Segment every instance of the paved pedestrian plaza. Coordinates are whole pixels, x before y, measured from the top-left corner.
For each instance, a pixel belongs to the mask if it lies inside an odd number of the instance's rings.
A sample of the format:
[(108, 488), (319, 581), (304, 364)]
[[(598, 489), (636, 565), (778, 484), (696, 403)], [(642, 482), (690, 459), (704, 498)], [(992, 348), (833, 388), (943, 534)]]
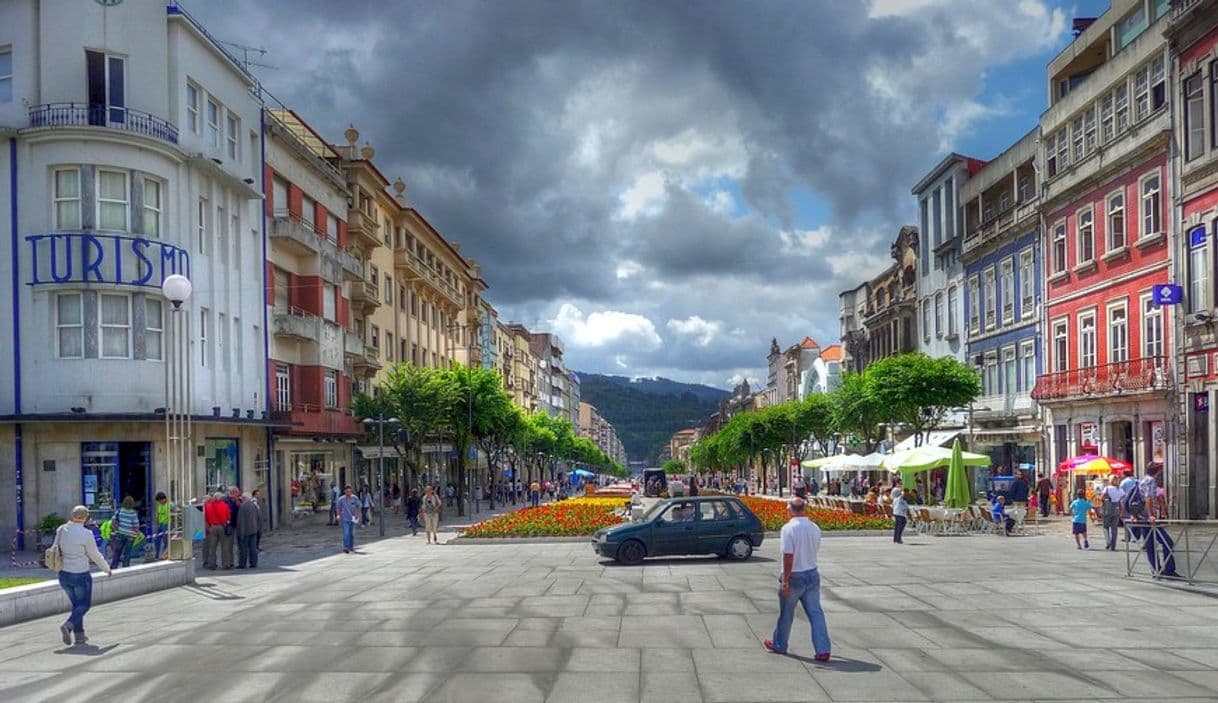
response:
[(731, 702), (764, 701), (1218, 700), (1218, 599), (1124, 577), (1124, 553), (1080, 552), (1064, 536), (913, 538), (902, 548), (881, 537), (827, 537), (822, 548), (823, 599), (833, 637), (833, 660), (813, 662), (807, 623), (800, 614), (792, 635), (792, 657), (769, 654), (760, 645), (775, 624), (777, 549), (772, 539), (747, 564), (702, 558), (656, 560), (637, 567), (620, 567), (596, 558), (587, 543), (426, 545), (420, 535), (365, 544), (357, 554), (269, 560), (265, 571), (201, 572), (197, 585), (99, 606), (86, 619), (92, 642), (86, 647), (63, 647), (53, 617), (0, 630), (0, 701), (359, 701), (588, 701)]

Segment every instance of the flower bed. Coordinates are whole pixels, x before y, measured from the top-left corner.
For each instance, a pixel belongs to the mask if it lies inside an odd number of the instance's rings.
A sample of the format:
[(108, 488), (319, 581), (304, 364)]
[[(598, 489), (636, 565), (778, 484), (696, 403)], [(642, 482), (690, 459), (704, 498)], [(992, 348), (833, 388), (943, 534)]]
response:
[[(815, 522), (823, 531), (846, 530), (893, 529), (893, 520), (871, 515), (860, 515), (843, 511), (810, 507), (806, 511), (807, 516)], [(785, 501), (774, 500), (752, 496), (739, 496), (740, 500), (746, 504), (759, 518), (767, 531), (777, 531), (790, 520)]]
[(624, 501), (620, 499), (594, 498), (578, 498), (544, 505), (534, 508), (525, 508), (493, 518), (471, 526), (462, 531), (463, 537), (480, 538), (565, 536), (589, 536), (600, 529), (621, 523), (622, 519), (616, 512), (622, 505)]

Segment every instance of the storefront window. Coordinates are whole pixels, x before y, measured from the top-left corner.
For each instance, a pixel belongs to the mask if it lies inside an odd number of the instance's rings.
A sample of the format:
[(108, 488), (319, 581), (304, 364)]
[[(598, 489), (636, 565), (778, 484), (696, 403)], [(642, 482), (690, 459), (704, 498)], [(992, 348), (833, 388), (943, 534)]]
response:
[(92, 516), (96, 519), (105, 519), (111, 516), (115, 509), (114, 489), (116, 472), (118, 465), (118, 444), (114, 442), (84, 442), (81, 447), (81, 468), (83, 487), (83, 504), (90, 509)]
[(239, 444), (237, 438), (207, 438), (204, 445), (205, 469), (205, 489), (208, 494), (218, 491), (225, 491), (231, 487), (238, 486), (239, 468)]
[(294, 452), (290, 454), (291, 498), (292, 511), (314, 512), (328, 510), (333, 486), (340, 480), (335, 474), (337, 461), (332, 452)]

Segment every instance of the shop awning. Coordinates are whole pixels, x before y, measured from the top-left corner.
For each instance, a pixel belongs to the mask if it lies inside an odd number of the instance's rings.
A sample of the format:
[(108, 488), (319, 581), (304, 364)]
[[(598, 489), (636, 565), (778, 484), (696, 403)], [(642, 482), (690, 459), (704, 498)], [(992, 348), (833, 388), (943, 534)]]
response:
[[(380, 448), (377, 444), (368, 446), (362, 445), (356, 445), (364, 459), (376, 459), (381, 457)], [(397, 450), (397, 448), (391, 445), (384, 446), (385, 453), (384, 454), (385, 458), (399, 458), (402, 456)]]
[(931, 431), (928, 436), (924, 436), (920, 444), (916, 444), (917, 435), (904, 439), (894, 447), (891, 453), (898, 453), (911, 450), (917, 447), (943, 447), (950, 446), (953, 440), (957, 438), (963, 431), (960, 429), (953, 429), (949, 430), (939, 430)]

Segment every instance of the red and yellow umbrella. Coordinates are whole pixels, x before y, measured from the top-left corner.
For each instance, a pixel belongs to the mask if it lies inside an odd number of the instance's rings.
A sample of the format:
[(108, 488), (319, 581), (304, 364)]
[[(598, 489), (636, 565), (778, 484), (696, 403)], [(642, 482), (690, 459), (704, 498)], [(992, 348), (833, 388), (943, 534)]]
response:
[(1131, 465), (1124, 461), (1108, 457), (1093, 455), (1081, 455), (1061, 462), (1058, 467), (1058, 473), (1065, 473), (1074, 472), (1086, 474), (1120, 474), (1133, 469)]

